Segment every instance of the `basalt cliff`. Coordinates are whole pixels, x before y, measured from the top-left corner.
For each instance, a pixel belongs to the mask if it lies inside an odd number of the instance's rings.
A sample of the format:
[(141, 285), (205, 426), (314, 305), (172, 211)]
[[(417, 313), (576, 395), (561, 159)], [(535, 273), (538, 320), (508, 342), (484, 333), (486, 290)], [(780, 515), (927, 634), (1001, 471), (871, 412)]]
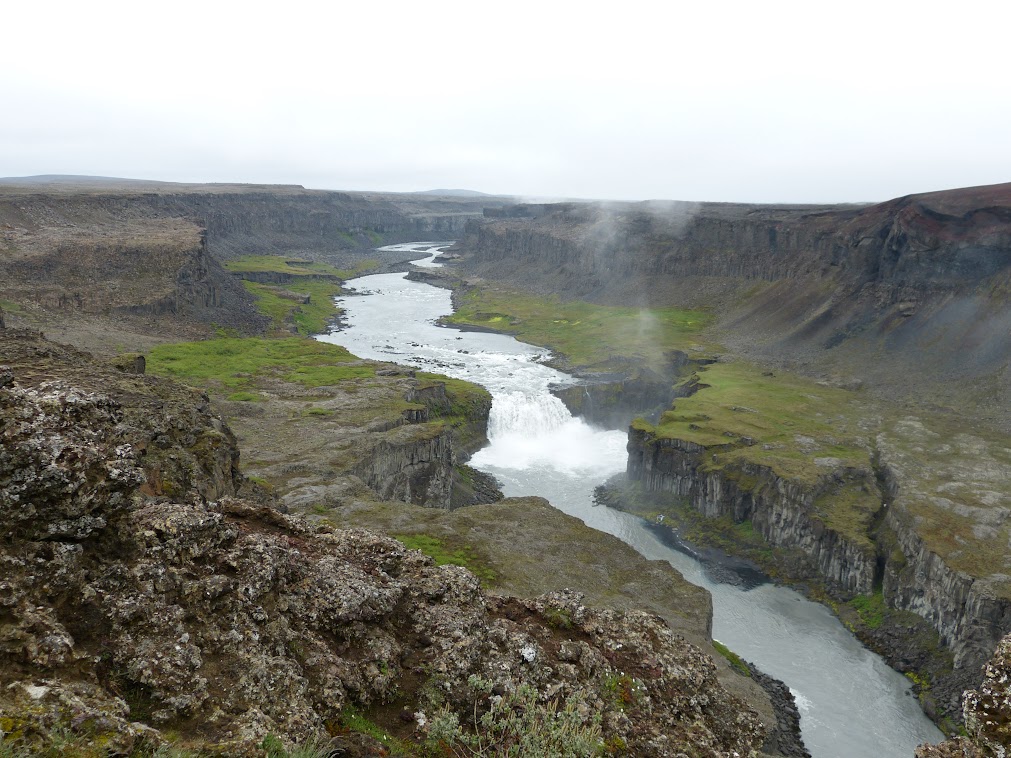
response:
[[(483, 204), (456, 198), (314, 191), (292, 186), (146, 184), (86, 184), (0, 185), (0, 304), (6, 302), (19, 326), (41, 326), (70, 342), (109, 351), (115, 347), (114, 332), (130, 332), (132, 344), (150, 342), (161, 318), (179, 337), (203, 337), (213, 329), (230, 329), (246, 334), (262, 332), (268, 324), (241, 283), (222, 269), (222, 262), (240, 255), (263, 254), (292, 258), (327, 261), (339, 268), (351, 268), (366, 255), (380, 266), (402, 262), (407, 255), (372, 250), (378, 245), (406, 240), (451, 238), (461, 231), (466, 221), (480, 215)], [(484, 199), (496, 206), (506, 201)]]
[(1011, 315), (1005, 305), (1011, 283), (1011, 184), (909, 196), (867, 207), (754, 206), (708, 203), (571, 204), (521, 205), (487, 210), (485, 220), (471, 221), (461, 247), (473, 253), (465, 270), (494, 281), (517, 283), (525, 288), (612, 303), (713, 308), (719, 317), (721, 339), (729, 348), (760, 359), (835, 373), (892, 394), (916, 393), (977, 412), (1008, 430), (1011, 380), (1004, 371), (1011, 348)]
[[(877, 205), (829, 207), (678, 203), (521, 205), (490, 210), (468, 225), (457, 266), (471, 286), (517, 289), (617, 306), (702, 309), (712, 318), (689, 349), (669, 352), (665, 376), (604, 377), (558, 393), (573, 410), (601, 423), (613, 423), (638, 411), (652, 414), (629, 429), (628, 477), (633, 487), (755, 532), (768, 547), (798, 557), (780, 576), (803, 583), (815, 576), (835, 602), (881, 597), (886, 608), (914, 613), (932, 627), (951, 654), (955, 674), (924, 699), (929, 713), (959, 718), (961, 694), (1011, 627), (1011, 551), (1009, 547), (1011, 350), (1011, 184), (903, 197)], [(895, 641), (918, 625), (904, 620), (893, 633), (867, 633), (897, 668), (915, 675), (921, 655)]]

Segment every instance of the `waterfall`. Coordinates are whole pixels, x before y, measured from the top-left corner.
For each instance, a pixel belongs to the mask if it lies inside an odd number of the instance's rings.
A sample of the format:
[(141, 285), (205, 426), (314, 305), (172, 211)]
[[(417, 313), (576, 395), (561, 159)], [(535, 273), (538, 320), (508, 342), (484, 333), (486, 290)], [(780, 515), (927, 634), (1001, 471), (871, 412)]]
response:
[(489, 420), (489, 435), (492, 440), (511, 434), (524, 434), (534, 438), (556, 431), (573, 418), (558, 398), (546, 393), (527, 393), (520, 391), (499, 393), (495, 396)]
[(595, 429), (579, 419), (574, 418), (560, 400), (545, 391), (507, 391), (495, 393), (489, 423), (490, 446), (476, 454), (473, 459), (474, 466), (488, 466), (503, 469), (525, 470), (533, 467), (551, 469), (569, 475), (592, 472), (598, 477), (625, 470), (625, 435), (620, 432)]

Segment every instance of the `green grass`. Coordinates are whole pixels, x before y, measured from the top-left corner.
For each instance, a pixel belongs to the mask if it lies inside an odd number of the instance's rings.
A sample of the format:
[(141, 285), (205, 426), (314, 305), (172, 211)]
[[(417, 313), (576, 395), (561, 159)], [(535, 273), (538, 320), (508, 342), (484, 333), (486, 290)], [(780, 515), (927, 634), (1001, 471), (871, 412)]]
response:
[[(333, 300), (342, 293), (339, 282), (323, 280), (312, 280), (296, 281), (281, 287), (248, 281), (242, 282), (247, 290), (253, 295), (257, 309), (272, 320), (271, 326), (275, 329), (283, 328), (289, 320), (293, 321), (299, 333), (306, 336), (325, 332), (329, 324), (341, 312)], [(283, 290), (310, 295), (310, 303), (299, 303), (278, 293)]]
[(661, 439), (679, 439), (689, 441), (719, 453), (719, 467), (735, 461), (745, 461), (769, 467), (780, 476), (813, 484), (827, 470), (815, 463), (818, 458), (836, 458), (845, 466), (870, 468), (870, 438), (856, 425), (862, 409), (854, 392), (820, 385), (808, 379), (784, 373), (769, 376), (755, 365), (743, 362), (709, 364), (698, 371), (698, 379), (704, 386), (688, 398), (678, 398), (673, 409), (663, 414), (656, 426), (638, 420), (635, 426)]
[(287, 258), (283, 256), (267, 255), (248, 255), (224, 262), (226, 270), (237, 273), (278, 273), (301, 277), (328, 276), (346, 280), (375, 269), (379, 266), (378, 260), (364, 259), (351, 269), (339, 269), (327, 263)]
[[(763, 467), (776, 476), (800, 484), (816, 495), (812, 515), (827, 527), (871, 551), (873, 547), (869, 532), (883, 500), (873, 480), (872, 466), (873, 435), (859, 427), (863, 406), (854, 392), (820, 385), (804, 378), (780, 372), (772, 376), (750, 363), (715, 363), (699, 370), (696, 377), (701, 386), (692, 396), (677, 399), (672, 410), (665, 412), (655, 426), (639, 419), (632, 426), (657, 439), (679, 439), (704, 447), (699, 467), (702, 472), (716, 472), (748, 493), (770, 485), (771, 478), (755, 466)], [(848, 468), (863, 472), (845, 481), (830, 480), (833, 472)]]
[(481, 581), (484, 586), (494, 583), (496, 576), (495, 572), (489, 568), (485, 562), (475, 555), (473, 549), (469, 546), (456, 547), (448, 545), (441, 539), (423, 534), (414, 534), (410, 535), (395, 535), (397, 539), (410, 549), (418, 550), (432, 558), (437, 566), (448, 565), (454, 565), (466, 568), (476, 575)]
[(491, 403), (491, 395), (484, 387), (464, 380), (455, 379), (436, 374), (418, 371), (415, 376), (419, 381), (419, 390), (437, 383), (444, 384), (446, 395), (449, 401), (449, 408), (445, 409), (434, 406), (430, 408), (430, 414), (432, 418), (441, 418), (448, 421), (471, 420), (484, 409), (489, 408)]
[[(380, 264), (374, 259), (364, 259), (351, 269), (339, 269), (329, 264), (310, 261), (292, 260), (281, 256), (261, 255), (249, 255), (225, 263), (225, 268), (234, 273), (276, 273), (292, 276), (292, 280), (282, 285), (277, 285), (246, 280), (242, 283), (253, 296), (258, 310), (271, 319), (273, 329), (281, 329), (292, 321), (300, 334), (308, 335), (325, 332), (329, 324), (340, 311), (333, 299), (341, 294), (341, 282), (374, 270)], [(310, 296), (310, 302), (305, 305), (281, 295), (284, 290)]]
[(850, 600), (849, 604), (857, 613), (862, 623), (870, 629), (877, 629), (883, 624), (889, 611), (885, 603), (881, 590), (871, 595), (859, 595)]
[(10, 300), (0, 299), (0, 310), (13, 314), (19, 315), (24, 313), (23, 307), (19, 304)]
[(313, 407), (305, 410), (305, 415), (309, 416), (320, 417), (330, 417), (334, 415), (334, 411), (322, 408), (317, 407)]
[(614, 370), (630, 361), (658, 370), (663, 368), (663, 352), (673, 349), (685, 349), (699, 346), (699, 331), (711, 320), (711, 316), (701, 311), (674, 309), (647, 309), (599, 305), (581, 301), (564, 301), (556, 297), (540, 297), (512, 292), (472, 289), (462, 296), (455, 313), (445, 319), (446, 323), (475, 325), (513, 334), (523, 341), (548, 348), (564, 356), (570, 365)]
[(746, 663), (735, 653), (722, 643), (714, 639), (712, 642), (713, 646), (723, 657), (727, 659), (733, 669), (745, 676), (751, 679), (752, 675)]
[(366, 735), (382, 743), (389, 752), (388, 755), (399, 756), (415, 756), (420, 754), (420, 749), (409, 741), (400, 739), (392, 735), (353, 706), (346, 706), (341, 712), (339, 719), (342, 728), (347, 731)]
[(350, 380), (374, 377), (374, 367), (359, 364), (359, 360), (342, 347), (298, 337), (280, 339), (256, 338), (225, 338), (157, 346), (149, 353), (147, 365), (149, 373), (165, 375), (200, 386), (219, 385), (234, 390), (249, 388), (257, 378), (274, 376), (312, 388)]
[(259, 401), (261, 398), (260, 394), (243, 391), (239, 391), (231, 394), (226, 399), (230, 401), (245, 402), (254, 402)]

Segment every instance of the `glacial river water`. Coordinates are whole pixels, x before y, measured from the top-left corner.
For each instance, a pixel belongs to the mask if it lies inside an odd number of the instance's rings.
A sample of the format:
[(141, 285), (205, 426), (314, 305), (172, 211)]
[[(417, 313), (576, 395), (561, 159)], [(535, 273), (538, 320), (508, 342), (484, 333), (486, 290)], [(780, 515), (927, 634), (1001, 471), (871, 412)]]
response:
[[(598, 430), (575, 418), (548, 390), (550, 386), (575, 383), (572, 378), (541, 364), (547, 352), (504, 335), (461, 331), (436, 326), (435, 319), (452, 312), (449, 291), (404, 279), (405, 274), (382, 274), (357, 278), (347, 284), (357, 293), (340, 301), (346, 315), (347, 328), (318, 338), (344, 346), (359, 357), (391, 361), (472, 381), (486, 387), (494, 396), (488, 433), (491, 444), (476, 454), (470, 464), (497, 477), (506, 495), (541, 495), (561, 510), (598, 529), (618, 536), (648, 558), (667, 560), (689, 580), (710, 590), (714, 600), (713, 636), (790, 687), (799, 705), (803, 738), (814, 758), (909, 758), (919, 743), (940, 741), (944, 737), (921, 712), (905, 678), (863, 647), (824, 606), (811, 602), (792, 590), (766, 583), (746, 589), (714, 580), (697, 560), (662, 543), (640, 518), (592, 504), (592, 488), (626, 467), (626, 432)], [(413, 243), (390, 247), (425, 255), (417, 265), (432, 267), (441, 243)]]

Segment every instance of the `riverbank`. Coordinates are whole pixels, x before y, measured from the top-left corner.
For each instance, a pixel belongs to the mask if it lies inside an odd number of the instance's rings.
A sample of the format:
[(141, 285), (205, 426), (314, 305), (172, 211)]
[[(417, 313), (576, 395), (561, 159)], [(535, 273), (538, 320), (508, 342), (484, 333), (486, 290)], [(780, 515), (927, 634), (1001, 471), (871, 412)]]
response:
[[(630, 405), (647, 400), (653, 423), (639, 421), (631, 433), (629, 450), (655, 461), (682, 445), (696, 452), (667, 479), (640, 465), (629, 469), (646, 490), (657, 490), (673, 502), (685, 496), (692, 510), (707, 517), (727, 516), (730, 525), (748, 522), (764, 542), (762, 551), (778, 553), (780, 565), (766, 565), (782, 581), (795, 585), (832, 607), (855, 632), (914, 682), (927, 714), (952, 731), (961, 718), (960, 693), (974, 683), (989, 643), (978, 645), (979, 631), (957, 633), (943, 626), (934, 610), (902, 600), (901, 586), (913, 580), (915, 561), (898, 549), (891, 522), (882, 526), (882, 504), (891, 499), (879, 483), (882, 464), (879, 451), (898, 440), (908, 456), (924, 456), (922, 443), (914, 453), (900, 432), (914, 422), (939, 435), (951, 422), (936, 416), (928, 420), (888, 408), (854, 388), (827, 381), (819, 382), (729, 358), (709, 337), (703, 320), (696, 335), (685, 341), (684, 334), (669, 335), (667, 341), (631, 343), (602, 331), (595, 342), (580, 336), (579, 343), (594, 345), (587, 365), (576, 368), (589, 378), (585, 386), (558, 390), (573, 412), (605, 424), (630, 417)], [(506, 332), (542, 335), (536, 342), (563, 351), (566, 341), (551, 339), (568, 320), (557, 299), (545, 299), (535, 308), (530, 295), (517, 295), (519, 306), (510, 310), (510, 292), (500, 284), (488, 293), (481, 282), (473, 281), (463, 291), (470, 302), (469, 310), (453, 319), (475, 321), (484, 328), (493, 322)], [(668, 402), (658, 406), (663, 390), (644, 382), (634, 367), (642, 345), (650, 345), (655, 356), (667, 355)], [(754, 511), (752, 503), (764, 502), (755, 493), (771, 477), (765, 497), (794, 488), (800, 498), (788, 515), (767, 516), (777, 509)], [(971, 497), (967, 484), (989, 466), (955, 449), (955, 488)], [(921, 519), (917, 530), (928, 532), (933, 517), (952, 522), (950, 509), (919, 500), (912, 504)], [(726, 493), (736, 488), (744, 493), (735, 506), (714, 506), (713, 493)], [(602, 357), (611, 371), (625, 363), (625, 378), (592, 376)], [(612, 312), (608, 306), (568, 303), (569, 310)], [(892, 560), (891, 581), (882, 595), (882, 569)], [(692, 497), (692, 482), (714, 481), (713, 486)], [(733, 552), (747, 547), (724, 538), (714, 541)], [(967, 532), (979, 511), (963, 510)], [(836, 540), (838, 559), (824, 547), (826, 539)], [(995, 641), (1002, 631), (996, 626), (983, 634)], [(998, 439), (983, 443), (990, 452), (999, 452)], [(781, 533), (772, 524), (795, 524)], [(640, 312), (639, 320), (652, 321), (649, 311)], [(570, 370), (575, 361), (559, 358)], [(711, 352), (699, 350), (706, 338)]]
[[(573, 418), (547, 390), (549, 386), (573, 382), (544, 365), (542, 351), (486, 331), (461, 333), (433, 327), (430, 321), (451, 311), (448, 293), (390, 275), (380, 275), (351, 283), (365, 294), (345, 300), (352, 329), (332, 337), (356, 353), (380, 356), (396, 356), (417, 366), (444, 365), (455, 375), (486, 383), (496, 397), (492, 420), (492, 445), (475, 456), (474, 465), (498, 476), (507, 495), (542, 494), (556, 507), (598, 529), (620, 536), (649, 557), (675, 561), (680, 571), (694, 574), (696, 566), (685, 565), (643, 528), (641, 520), (591, 505), (592, 481), (625, 466), (625, 434), (595, 430)], [(720, 621), (734, 626), (721, 637), (734, 648), (742, 644), (750, 651), (755, 641), (738, 619), (760, 620), (770, 628), (759, 637), (762, 650), (750, 653), (762, 661), (771, 656), (780, 663), (797, 660), (798, 651), (818, 663), (814, 669), (791, 672), (790, 677), (812, 700), (806, 700), (813, 736), (823, 756), (863, 754), (863, 737), (873, 737), (882, 717), (891, 725), (890, 737), (879, 736), (878, 748), (894, 739), (892, 755), (907, 755), (919, 741), (940, 738), (906, 694), (909, 684), (860, 646), (833, 617), (789, 592), (735, 593), (740, 597), (723, 597), (721, 608), (734, 609)], [(852, 691), (866, 688), (870, 694), (852, 705)], [(502, 351), (527, 356), (522, 362), (506, 358)], [(835, 697), (842, 682), (849, 695)], [(823, 666), (835, 673), (830, 677), (820, 676)], [(839, 743), (838, 731), (847, 731), (847, 740)], [(877, 703), (869, 712), (863, 705)], [(865, 725), (853, 731), (853, 722)], [(784, 640), (790, 650), (780, 650)], [(819, 724), (829, 724), (821, 734)]]
[[(490, 477), (461, 463), (483, 441), (488, 409), (487, 393), (467, 383), (388, 363), (359, 359), (338, 347), (294, 337), (267, 340), (220, 340), (159, 348), (148, 357), (150, 368), (205, 387), (230, 423), (243, 450), (243, 471), (272, 499), (294, 513), (343, 527), (358, 525), (402, 539), (436, 558), (472, 569), (491, 592), (535, 596), (568, 587), (583, 593), (589, 606), (645, 609), (663, 616), (677, 632), (714, 658), (721, 685), (756, 708), (762, 722), (787, 735), (792, 727), (774, 712), (766, 693), (731, 668), (710, 642), (711, 606), (707, 594), (662, 565), (647, 562), (620, 541), (597, 532), (535, 500), (509, 500), (484, 508), (472, 505), (502, 498)], [(396, 486), (404, 469), (420, 469), (416, 452), (390, 450), (390, 438), (455, 419), (466, 422), (453, 427), (453, 447), (431, 452), (433, 467), (454, 459), (449, 506), (471, 505), (459, 510), (445, 510), (446, 500), (429, 486)], [(427, 388), (444, 385), (448, 406)], [(364, 467), (381, 468), (384, 479), (374, 479)], [(775, 740), (768, 745), (769, 755), (778, 755)], [(433, 475), (411, 474), (414, 482)]]
[(884, 659), (891, 667), (908, 678), (925, 713), (948, 734), (958, 734), (958, 722), (938, 707), (938, 702), (956, 702), (961, 709), (961, 693), (976, 684), (967, 671), (955, 672), (951, 653), (945, 649), (936, 631), (920, 615), (888, 608), (879, 589), (867, 596), (848, 593), (827, 582), (807, 553), (797, 548), (775, 548), (757, 532), (750, 520), (736, 523), (729, 517), (705, 517), (685, 500), (645, 490), (622, 475), (614, 478), (595, 492), (595, 498), (601, 505), (637, 515), (649, 522), (655, 533), (674, 548), (686, 551), (707, 567), (707, 572), (723, 581), (746, 584), (773, 581), (793, 588), (812, 600), (826, 605), (861, 642)]

